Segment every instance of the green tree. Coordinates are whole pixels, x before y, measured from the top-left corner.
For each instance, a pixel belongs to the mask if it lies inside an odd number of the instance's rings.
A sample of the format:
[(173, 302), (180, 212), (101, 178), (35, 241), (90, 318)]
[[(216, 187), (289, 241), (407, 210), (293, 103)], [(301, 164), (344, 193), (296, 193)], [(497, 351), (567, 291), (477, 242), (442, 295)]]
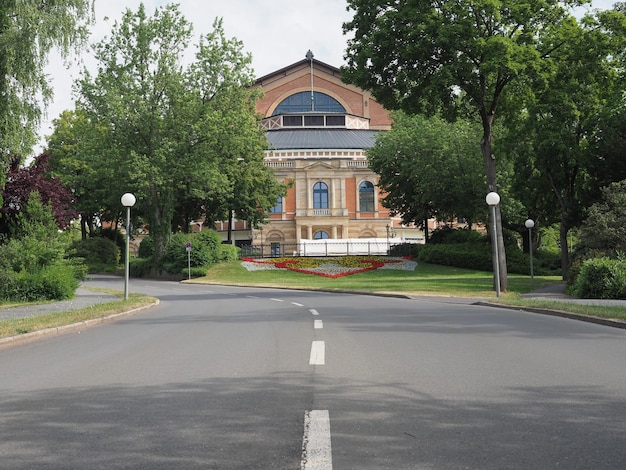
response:
[(116, 207), (119, 201), (118, 193), (111, 189), (116, 187), (119, 176), (117, 167), (110, 165), (111, 149), (107, 145), (108, 128), (91, 121), (83, 110), (64, 111), (53, 123), (54, 127), (52, 135), (48, 138), (47, 147), (50, 157), (48, 170), (51, 176), (59, 178), (65, 186), (71, 189), (76, 201), (76, 209), (80, 214), (82, 239), (93, 236), (96, 228), (95, 224), (97, 220), (112, 220), (111, 213), (106, 209)]
[(432, 216), (442, 220), (450, 220), (454, 217), (463, 217), (470, 223), (481, 219), (485, 214), (483, 191), (484, 181), (481, 161), (477, 157), (476, 136), (477, 126), (463, 120), (450, 123), (438, 117), (427, 118), (421, 115), (409, 116), (402, 112), (393, 114), (394, 122), (391, 131), (379, 135), (375, 145), (368, 153), (369, 167), (380, 176), (379, 186), (386, 193), (382, 204), (396, 214), (402, 215), (404, 223), (413, 222), (426, 228), (425, 221)]
[(611, 184), (602, 190), (602, 200), (592, 205), (589, 209), (585, 220), (579, 232), (579, 244), (577, 248), (580, 252), (594, 252), (614, 257), (620, 252), (626, 253), (626, 226), (624, 222), (626, 218), (626, 180)]
[[(402, 109), (410, 113), (423, 112), (431, 113), (440, 112), (450, 118), (469, 112), (479, 117), (482, 124), (481, 150), (486, 173), (487, 191), (497, 191), (495, 158), (492, 148), (494, 119), (507, 87), (518, 92), (524, 89), (524, 78), (536, 75), (542, 58), (558, 45), (543, 42), (544, 33), (571, 20), (565, 7), (585, 3), (577, 0), (534, 0), (507, 2), (487, 0), (395, 2), (380, 0), (348, 0), (348, 5), (355, 13), (354, 18), (344, 25), (344, 32), (354, 32), (354, 37), (349, 40), (346, 53), (347, 65), (343, 70), (344, 80), (369, 90), (387, 109)], [(496, 215), (499, 235), (500, 273), (502, 290), (508, 287), (500, 211)]]
[(93, 7), (93, 0), (0, 0), (0, 190), (4, 184), (4, 172), (12, 155), (27, 156), (36, 142), (36, 132), (42, 112), (39, 101), (40, 97), (46, 105), (52, 97), (52, 91), (46, 80), (44, 69), (47, 64), (47, 57), (52, 48), (56, 47), (64, 57), (68, 57), (73, 47), (83, 45), (87, 37), (87, 25), (92, 21)]
[[(241, 41), (225, 38), (221, 20), (215, 21), (213, 32), (201, 38), (194, 60), (187, 68), (181, 64), (192, 34), (191, 26), (174, 5), (157, 8), (153, 16), (148, 17), (142, 4), (137, 12), (126, 11), (120, 23), (115, 24), (111, 36), (95, 46), (95, 54), (99, 64), (99, 74), (93, 78), (86, 72), (80, 83), (79, 105), (93, 124), (107, 128), (107, 165), (119, 171), (117, 181), (109, 190), (118, 196), (129, 190), (137, 195), (137, 205), (132, 212), (144, 218), (154, 239), (155, 263), (159, 262), (174, 227), (180, 227), (204, 211), (223, 212), (223, 208), (214, 202), (227, 200), (235, 185), (224, 168), (234, 168), (240, 159), (256, 161), (259, 169), (266, 143), (254, 110), (258, 94), (248, 87), (254, 82), (250, 56), (243, 53)], [(282, 188), (276, 182), (272, 187), (277, 198)], [(253, 202), (263, 210), (263, 198), (257, 197)], [(266, 178), (276, 179), (268, 171), (260, 172)]]
[[(592, 177), (590, 169), (598, 166), (590, 145), (598, 135), (597, 144), (615, 136), (615, 127), (605, 127), (602, 117), (617, 104), (611, 100), (624, 91), (618, 80), (617, 53), (623, 50), (624, 40), (616, 41), (606, 28), (617, 21), (624, 22), (624, 15), (613, 11), (600, 13), (595, 17), (588, 16), (579, 24), (573, 21), (565, 27), (552, 31), (551, 43), (560, 44), (543, 63), (544, 69), (540, 83), (533, 83), (533, 95), (524, 102), (525, 108), (518, 118), (509, 120), (510, 141), (514, 141), (518, 196), (525, 199), (531, 211), (541, 214), (548, 223), (558, 221), (560, 228), (561, 265), (564, 280), (569, 270), (568, 232), (581, 223), (583, 211), (597, 195), (597, 187), (603, 181)], [(608, 163), (607, 158), (618, 163), (619, 159), (610, 155), (596, 155)], [(618, 172), (622, 164), (612, 165), (611, 173)], [(623, 148), (611, 151), (623, 154)]]

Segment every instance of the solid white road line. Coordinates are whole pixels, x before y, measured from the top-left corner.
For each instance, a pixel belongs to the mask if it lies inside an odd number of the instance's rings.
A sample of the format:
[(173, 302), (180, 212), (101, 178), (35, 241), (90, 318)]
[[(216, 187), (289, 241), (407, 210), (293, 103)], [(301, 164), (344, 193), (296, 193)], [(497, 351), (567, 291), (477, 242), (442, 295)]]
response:
[(305, 412), (304, 421), (304, 428), (303, 445), (301, 467), (302, 470), (332, 470), (332, 455), (329, 410), (312, 410)]
[(310, 356), (310, 360), (309, 365), (325, 365), (325, 341), (313, 341), (312, 344)]
[(318, 311), (314, 309), (311, 309), (309, 310), (312, 315), (317, 316), (319, 315), (319, 312)]
[(316, 320), (318, 319), (314, 320), (314, 329), (323, 329), (323, 321), (321, 320)]

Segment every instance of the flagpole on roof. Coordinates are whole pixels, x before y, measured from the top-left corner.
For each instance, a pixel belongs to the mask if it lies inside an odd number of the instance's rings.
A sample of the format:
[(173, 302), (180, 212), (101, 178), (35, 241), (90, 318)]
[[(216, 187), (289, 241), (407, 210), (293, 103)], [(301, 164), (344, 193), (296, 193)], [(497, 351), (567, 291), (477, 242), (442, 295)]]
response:
[(313, 74), (313, 60), (314, 56), (311, 50), (309, 49), (305, 56), (308, 61), (309, 59), (310, 65), (311, 87), (311, 111), (315, 111), (314, 98), (314, 84), (313, 79), (314, 81)]

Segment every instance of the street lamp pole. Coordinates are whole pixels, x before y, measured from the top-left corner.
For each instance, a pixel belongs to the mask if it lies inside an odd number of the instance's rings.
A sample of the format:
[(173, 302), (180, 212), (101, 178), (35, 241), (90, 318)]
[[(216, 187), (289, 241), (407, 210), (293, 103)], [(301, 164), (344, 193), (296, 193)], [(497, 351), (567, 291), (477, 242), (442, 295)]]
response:
[(135, 196), (131, 193), (125, 193), (121, 198), (121, 202), (123, 206), (127, 208), (126, 215), (126, 233), (125, 256), (125, 273), (124, 296), (124, 300), (128, 300), (129, 271), (130, 233), (130, 208), (135, 205), (136, 200)]
[(387, 244), (387, 255), (391, 254), (390, 253), (390, 242), (389, 237), (390, 239), (390, 227), (388, 223), (386, 226)]
[(525, 225), (528, 229), (529, 244), (530, 262), (531, 287), (531, 291), (534, 287), (534, 276), (533, 263), (532, 230), (533, 226), (534, 228), (535, 223), (532, 219), (528, 219), (525, 221)]
[(492, 239), (493, 265), (496, 294), (499, 298), (501, 289), (500, 281), (498, 243), (497, 231), (496, 214), (496, 207), (500, 201), (500, 195), (496, 192), (491, 192), (486, 195), (486, 203), (490, 206), (492, 223), (491, 237)]

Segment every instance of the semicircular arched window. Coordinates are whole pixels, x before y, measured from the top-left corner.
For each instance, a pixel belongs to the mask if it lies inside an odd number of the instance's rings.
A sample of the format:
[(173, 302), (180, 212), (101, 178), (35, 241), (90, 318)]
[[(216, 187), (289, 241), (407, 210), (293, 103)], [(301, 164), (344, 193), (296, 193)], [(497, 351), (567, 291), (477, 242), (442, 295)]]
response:
[(314, 92), (313, 97), (313, 105), (311, 104), (311, 92), (300, 92), (289, 96), (280, 103), (273, 112), (273, 115), (277, 115), (291, 113), (296, 113), (312, 111), (346, 113), (345, 108), (336, 100), (327, 94), (320, 92)]
[(320, 230), (321, 231), (317, 231), (314, 235), (314, 239), (329, 239), (329, 235), (326, 231)]

